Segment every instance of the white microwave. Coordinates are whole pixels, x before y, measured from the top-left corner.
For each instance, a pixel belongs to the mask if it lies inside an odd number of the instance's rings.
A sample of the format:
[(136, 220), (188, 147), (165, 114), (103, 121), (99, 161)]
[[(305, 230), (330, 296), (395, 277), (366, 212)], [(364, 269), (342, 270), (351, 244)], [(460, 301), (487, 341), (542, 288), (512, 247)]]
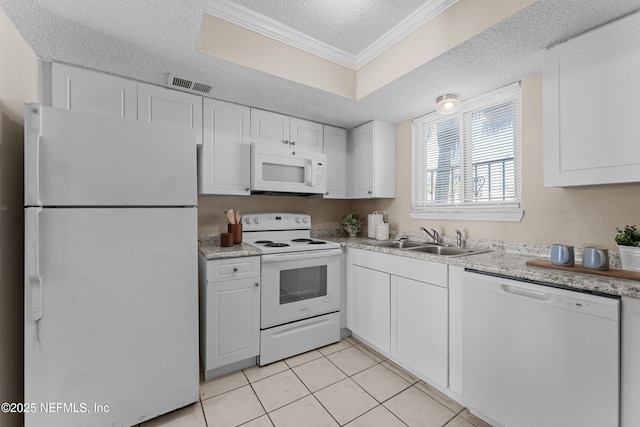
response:
[(303, 151), (288, 148), (251, 143), (251, 192), (255, 194), (274, 194), (285, 193), (297, 195), (324, 195), (326, 191), (326, 155), (322, 153)]

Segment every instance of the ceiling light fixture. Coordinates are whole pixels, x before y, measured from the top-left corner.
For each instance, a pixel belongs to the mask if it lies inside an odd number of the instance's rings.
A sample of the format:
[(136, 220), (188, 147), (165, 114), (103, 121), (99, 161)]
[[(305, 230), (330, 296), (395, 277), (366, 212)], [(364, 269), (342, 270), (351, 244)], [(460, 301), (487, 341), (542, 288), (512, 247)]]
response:
[(450, 114), (455, 112), (460, 107), (461, 103), (457, 95), (453, 94), (446, 94), (439, 96), (436, 100), (436, 112), (443, 114)]

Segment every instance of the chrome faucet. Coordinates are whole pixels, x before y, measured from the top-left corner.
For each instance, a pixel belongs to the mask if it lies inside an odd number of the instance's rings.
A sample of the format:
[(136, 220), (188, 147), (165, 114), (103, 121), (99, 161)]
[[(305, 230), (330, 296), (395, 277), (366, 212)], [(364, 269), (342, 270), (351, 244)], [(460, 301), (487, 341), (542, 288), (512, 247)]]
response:
[(461, 247), (463, 246), (462, 235), (461, 231), (458, 229), (455, 230), (456, 234), (456, 247), (460, 248)]
[(422, 227), (418, 228), (422, 231), (423, 231), (429, 235), (433, 240), (434, 243), (438, 243), (439, 241), (439, 236), (438, 232), (434, 229), (431, 229), (431, 232), (426, 229), (427, 228)]

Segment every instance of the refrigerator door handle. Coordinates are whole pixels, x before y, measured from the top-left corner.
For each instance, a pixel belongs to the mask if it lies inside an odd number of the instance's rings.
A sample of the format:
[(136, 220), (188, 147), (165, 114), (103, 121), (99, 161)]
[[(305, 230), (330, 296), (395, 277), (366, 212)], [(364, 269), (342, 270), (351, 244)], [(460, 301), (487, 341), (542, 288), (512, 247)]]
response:
[(41, 206), (33, 208), (28, 208), (25, 210), (26, 216), (25, 220), (26, 224), (25, 231), (25, 275), (26, 285), (29, 289), (31, 301), (31, 317), (33, 321), (39, 321), (42, 317), (42, 279), (40, 275), (39, 260), (39, 216), (42, 210)]
[(42, 112), (41, 105), (33, 103), (31, 104), (25, 104), (25, 146), (25, 163), (24, 165), (25, 171), (24, 175), (25, 179), (24, 185), (25, 199), (25, 205), (30, 206), (41, 206), (39, 185), (40, 181), (39, 176), (40, 167), (39, 163), (40, 157), (39, 149), (40, 149), (42, 122)]

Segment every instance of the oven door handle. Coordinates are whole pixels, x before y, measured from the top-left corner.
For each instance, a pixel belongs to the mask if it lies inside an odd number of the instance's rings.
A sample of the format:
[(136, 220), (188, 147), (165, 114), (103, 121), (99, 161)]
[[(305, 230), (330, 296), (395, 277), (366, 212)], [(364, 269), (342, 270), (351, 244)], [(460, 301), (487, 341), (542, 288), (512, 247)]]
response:
[(288, 261), (312, 259), (318, 259), (339, 256), (342, 254), (342, 249), (337, 248), (335, 249), (308, 251), (293, 253), (290, 252), (286, 253), (272, 254), (262, 255), (262, 263), (270, 263)]

